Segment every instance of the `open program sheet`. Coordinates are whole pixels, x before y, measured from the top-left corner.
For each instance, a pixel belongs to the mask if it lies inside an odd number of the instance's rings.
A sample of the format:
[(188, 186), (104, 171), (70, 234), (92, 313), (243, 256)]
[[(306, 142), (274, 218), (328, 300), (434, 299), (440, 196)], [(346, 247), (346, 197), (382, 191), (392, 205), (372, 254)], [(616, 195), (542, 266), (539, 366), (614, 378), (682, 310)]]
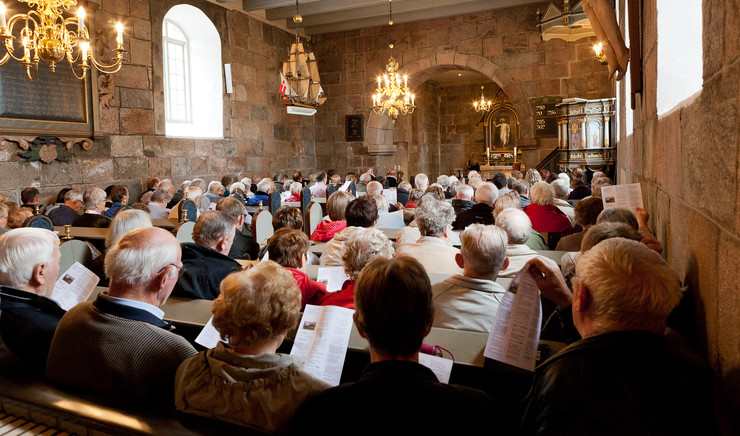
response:
[(636, 208), (644, 208), (641, 190), (641, 186), (638, 182), (634, 184), (606, 186), (601, 187), (601, 190), (604, 209), (617, 208), (624, 208), (629, 210), (636, 214)]
[(293, 347), (290, 354), (298, 357), (304, 362), (304, 370), (310, 374), (334, 386), (338, 385), (340, 381), (353, 321), (352, 317), (354, 310), (336, 306), (321, 306), (307, 305), (304, 310), (303, 316), (299, 324)]
[(339, 191), (348, 192), (349, 189), (352, 182), (351, 181), (347, 181), (338, 189)]
[(215, 347), (221, 340), (220, 334), (212, 324), (213, 316), (212, 316), (196, 338), (195, 342), (209, 349), (215, 348)]
[(387, 189), (383, 189), (382, 193), (384, 197), (388, 200), (389, 204), (394, 205), (398, 202), (397, 199), (397, 189), (395, 188), (389, 188)]
[(422, 353), (419, 353), (419, 363), (430, 369), (436, 376), (440, 383), (448, 384), (453, 364), (452, 360), (440, 357)]
[(340, 290), (345, 281), (349, 280), (349, 276), (346, 275), (343, 265), (336, 267), (318, 267), (317, 281), (321, 283), (325, 284), (328, 292), (336, 292)]
[(66, 272), (62, 274), (55, 284), (52, 294), (50, 298), (58, 303), (60, 307), (67, 311), (79, 303), (85, 301), (89, 298), (100, 279), (90, 270), (78, 262), (75, 262)]
[(541, 318), (541, 310), (539, 290), (533, 277), (528, 272), (530, 266), (525, 266), (513, 280), (502, 300), (493, 322), (484, 353), (485, 357), (511, 365), (525, 370), (534, 371), (540, 332)]

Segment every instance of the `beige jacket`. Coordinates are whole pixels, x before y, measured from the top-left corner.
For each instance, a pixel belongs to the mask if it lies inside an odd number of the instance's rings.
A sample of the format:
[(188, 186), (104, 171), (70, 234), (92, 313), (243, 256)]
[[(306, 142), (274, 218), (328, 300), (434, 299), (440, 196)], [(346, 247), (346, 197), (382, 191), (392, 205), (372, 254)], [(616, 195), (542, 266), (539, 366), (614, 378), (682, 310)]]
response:
[(480, 332), (486, 333), (490, 331), (501, 300), (506, 291), (502, 286), (495, 282), (488, 280), (472, 278), (459, 275), (455, 275), (442, 282), (433, 285), (433, 301), (435, 308), (434, 327)]
[(330, 387), (328, 383), (315, 378), (304, 371), (298, 358), (283, 354), (241, 355), (234, 352), (226, 345), (219, 343), (215, 349), (204, 351), (183, 362), (178, 369), (175, 379), (175, 406), (180, 411), (218, 419), (268, 432), (274, 432), (286, 424), (304, 401), (313, 395)]
[(427, 273), (452, 274), (462, 274), (462, 270), (457, 264), (454, 256), (460, 252), (458, 249), (449, 245), (439, 238), (429, 237), (422, 237), (416, 243), (399, 245), (395, 252), (397, 257), (403, 255), (412, 257), (421, 263), (424, 267)]
[(344, 242), (349, 239), (350, 235), (357, 229), (362, 227), (351, 226), (334, 235), (334, 237), (326, 243), (323, 253), (320, 258), (320, 266), (343, 266), (342, 257), (342, 251)]
[(514, 278), (530, 259), (539, 256), (537, 252), (529, 248), (527, 245), (522, 244), (520, 245), (509, 245), (507, 248), (507, 256), (509, 260), (509, 265), (506, 269), (499, 272), (498, 277), (510, 278)]

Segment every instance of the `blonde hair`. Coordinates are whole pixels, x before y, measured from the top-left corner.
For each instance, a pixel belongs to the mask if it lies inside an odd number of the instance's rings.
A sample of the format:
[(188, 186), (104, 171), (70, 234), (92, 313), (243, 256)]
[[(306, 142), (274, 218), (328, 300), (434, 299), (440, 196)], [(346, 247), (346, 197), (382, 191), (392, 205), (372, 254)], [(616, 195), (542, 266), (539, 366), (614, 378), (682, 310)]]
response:
[(392, 258), (394, 255), (393, 245), (387, 236), (380, 230), (373, 228), (357, 228), (342, 246), (342, 259), (345, 272), (352, 280), (355, 280), (362, 269), (372, 260), (378, 258)]
[(343, 191), (335, 191), (327, 200), (326, 205), (327, 213), (331, 221), (341, 221), (345, 219), (345, 213), (347, 206), (354, 198), (350, 193)]
[(531, 168), (526, 171), (524, 178), (524, 179), (528, 182), (530, 186), (532, 186), (536, 183), (542, 181), (542, 178), (540, 174), (536, 169), (532, 168)]
[(540, 181), (533, 184), (530, 190), (530, 199), (532, 203), (540, 205), (554, 205), (555, 192), (553, 187), (549, 184), (545, 182)]
[(264, 261), (250, 269), (228, 275), (221, 283), (219, 296), (214, 300), (212, 309), (213, 317), (212, 325), (219, 331), (221, 338), (233, 346), (251, 346), (276, 337), (297, 325), (301, 315), (301, 293), (292, 274), (273, 261)]
[(575, 279), (586, 285), (591, 299), (587, 312), (601, 332), (616, 330), (645, 330), (661, 334), (665, 331), (667, 317), (679, 303), (682, 296), (677, 275), (658, 254), (639, 242), (620, 238), (613, 238), (600, 243), (581, 255), (577, 264), (577, 275)]
[(519, 194), (515, 191), (510, 191), (497, 199), (495, 204), (493, 214), (495, 218), (504, 210), (509, 208), (514, 209), (521, 210), (521, 200)]

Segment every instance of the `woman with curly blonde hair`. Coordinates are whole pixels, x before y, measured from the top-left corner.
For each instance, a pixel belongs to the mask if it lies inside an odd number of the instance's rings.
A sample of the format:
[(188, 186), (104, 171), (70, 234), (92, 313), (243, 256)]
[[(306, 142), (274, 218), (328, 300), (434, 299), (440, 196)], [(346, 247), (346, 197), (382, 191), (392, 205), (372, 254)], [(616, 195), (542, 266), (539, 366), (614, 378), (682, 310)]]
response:
[(300, 321), (301, 293), (290, 273), (273, 261), (265, 261), (248, 270), (237, 272), (226, 277), (221, 284), (219, 297), (213, 302), (212, 323), (221, 336), (222, 341), (213, 349), (205, 351), (183, 362), (177, 372), (175, 383), (175, 405), (179, 411), (215, 418), (267, 432), (273, 432), (283, 427), (307, 398), (329, 387), (326, 383), (303, 371), (299, 358), (276, 352), (288, 332)]

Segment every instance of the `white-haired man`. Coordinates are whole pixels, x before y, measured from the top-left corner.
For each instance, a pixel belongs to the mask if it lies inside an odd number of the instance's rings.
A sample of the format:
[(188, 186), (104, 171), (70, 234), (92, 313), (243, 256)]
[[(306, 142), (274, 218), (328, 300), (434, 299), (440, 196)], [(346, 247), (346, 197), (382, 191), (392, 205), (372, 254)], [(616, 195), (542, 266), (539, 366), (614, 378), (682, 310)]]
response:
[(494, 217), (493, 215), (494, 205), (498, 197), (498, 189), (491, 183), (485, 182), (475, 192), (475, 196), (476, 204), (469, 209), (460, 213), (455, 220), (453, 224), (453, 229), (458, 230), (464, 230), (469, 224), (478, 223), (487, 225), (494, 224)]
[(451, 200), (451, 204), (457, 216), (462, 212), (468, 210), (476, 204), (473, 200), (474, 196), (474, 192), (473, 188), (469, 185), (464, 184), (457, 186), (455, 199)]
[(273, 187), (274, 182), (269, 178), (262, 178), (257, 184), (257, 190), (254, 196), (249, 199), (247, 203), (248, 206), (257, 206), (262, 201), (263, 206), (267, 206), (269, 201), (269, 194)]
[(450, 245), (449, 237), (452, 229), (451, 225), (455, 218), (454, 210), (450, 204), (442, 200), (425, 199), (415, 212), (415, 219), (422, 237), (414, 243), (408, 243), (399, 246), (396, 251), (397, 256), (406, 255), (412, 257), (421, 263), (427, 271), (431, 273), (458, 274), (462, 272), (456, 261), (456, 255), (461, 252), (457, 249)]
[(47, 214), (55, 226), (73, 225), (84, 208), (83, 193), (75, 189), (73, 189), (65, 193), (64, 198), (64, 203), (60, 206), (48, 212)]
[(181, 272), (174, 289), (173, 295), (178, 297), (198, 299), (214, 300), (220, 294), (220, 283), (230, 273), (241, 269), (240, 264), (228, 256), (232, 247), (235, 236), (235, 225), (234, 218), (221, 211), (211, 211), (202, 214), (198, 219), (193, 229), (193, 243), (182, 243), (182, 263), (185, 267)]
[(507, 236), (508, 245), (506, 251), (509, 261), (508, 267), (503, 269), (499, 274), (499, 277), (513, 278), (525, 265), (531, 259), (538, 256), (538, 253), (526, 245), (531, 235), (532, 229), (531, 222), (528, 216), (522, 210), (508, 208), (501, 211), (495, 220), (495, 225), (504, 230)]
[[(167, 218), (174, 219), (180, 219), (180, 210), (184, 202), (188, 200), (192, 201), (197, 207), (202, 196), (203, 196), (203, 192), (201, 188), (197, 186), (189, 186), (185, 191), (185, 196), (181, 201), (176, 207), (172, 208)], [(188, 220), (193, 221), (198, 217), (188, 216)], [(197, 208), (195, 214), (199, 216), (200, 212)], [(207, 200), (209, 204), (210, 204), (210, 200)]]
[(437, 184), (441, 186), (443, 190), (445, 197), (445, 199), (452, 199), (454, 196), (451, 194), (450, 189), (450, 184), (451, 184), (449, 176), (443, 174), (437, 177)]
[(204, 197), (208, 198), (211, 203), (217, 203), (223, 198), (223, 194), (225, 190), (224, 186), (218, 181), (215, 180), (210, 182), (208, 186), (208, 191), (204, 195)]
[(106, 194), (104, 190), (99, 188), (88, 188), (83, 195), (83, 199), (85, 210), (83, 214), (74, 221), (74, 226), (79, 227), (89, 227), (106, 228), (110, 226), (110, 219), (102, 215), (105, 210)]
[(423, 173), (418, 173), (414, 178), (414, 183), (415, 187), (423, 192), (428, 188), (429, 184), (429, 180), (427, 175)]
[(572, 204), (565, 200), (569, 193), (569, 183), (562, 178), (558, 178), (550, 183), (554, 190), (555, 197), (554, 200), (554, 205), (567, 216), (572, 226), (576, 226), (575, 213), (574, 208)]
[(554, 261), (540, 257), (533, 259), (531, 271), (543, 295), (553, 300), (559, 307), (561, 316), (570, 313), (575, 327), (583, 339), (568, 346), (537, 368), (522, 424), (521, 434), (597, 434), (601, 435), (674, 434), (718, 434), (713, 407), (712, 372), (704, 361), (690, 351), (683, 340), (666, 328), (666, 319), (683, 298), (678, 277), (658, 254), (639, 242), (620, 238), (612, 238), (598, 244), (579, 258), (572, 295)]
[(160, 308), (167, 300), (176, 282), (181, 264), (180, 247), (173, 235), (162, 229), (150, 227), (137, 229), (127, 234), (113, 245), (106, 254), (105, 269), (110, 282), (109, 291), (100, 294), (94, 302), (81, 303), (69, 311), (60, 322), (51, 345), (45, 375), (53, 382), (66, 386), (96, 391), (114, 395), (125, 395), (166, 404), (172, 404), (175, 372), (182, 361), (196, 354), (195, 349), (183, 338), (171, 332), (172, 325), (162, 320), (164, 313)]
[(455, 275), (433, 286), (433, 300), (435, 307), (434, 327), (438, 327), (488, 333), (491, 327), (501, 299), (506, 291), (503, 287), (495, 282), (500, 270), (507, 267), (508, 261), (506, 255), (507, 235), (499, 227), (479, 224), (471, 224), (460, 234), (461, 246), (460, 253), (456, 255), (457, 264), (463, 269), (463, 273)]
[(408, 182), (404, 181), (398, 185), (397, 192), (397, 201), (405, 206), (408, 201), (410, 193), (412, 189), (412, 185)]
[(49, 298), (53, 290), (59, 271), (60, 250), (58, 237), (48, 230), (37, 228), (20, 228), (12, 230), (0, 236), (0, 302), (0, 336), (7, 347), (31, 366), (42, 370), (45, 366), (48, 352), (57, 325), (65, 312), (58, 304)]
[(364, 173), (360, 175), (358, 183), (356, 185), (356, 191), (359, 192), (366, 192), (367, 187), (368, 183), (369, 183), (373, 180), (371, 175), (367, 173)]

